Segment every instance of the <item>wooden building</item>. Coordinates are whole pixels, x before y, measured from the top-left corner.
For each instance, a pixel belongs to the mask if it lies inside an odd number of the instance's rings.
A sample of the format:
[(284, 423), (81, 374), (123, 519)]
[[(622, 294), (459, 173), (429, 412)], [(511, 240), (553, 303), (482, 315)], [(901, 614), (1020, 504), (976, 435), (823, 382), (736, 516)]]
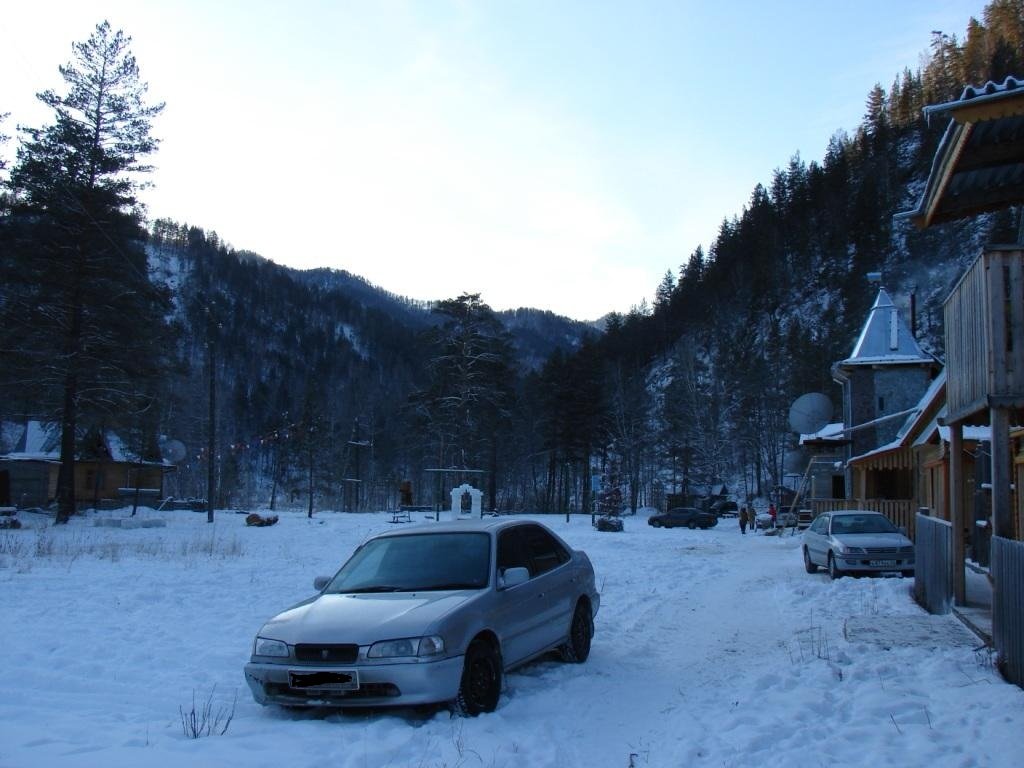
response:
[[(110, 431), (93, 430), (82, 433), (75, 462), (75, 495), (80, 506), (88, 504), (134, 496), (136, 489), (146, 498), (163, 498), (164, 474), (175, 469), (169, 463), (143, 460), (125, 447), (117, 435)], [(55, 499), (60, 462), (59, 449), (59, 425), (28, 420), (24, 425), (9, 425), (3, 432), (16, 435), (13, 447), (0, 457), (0, 506), (31, 507), (45, 507)]]
[[(985, 421), (991, 428), (989, 485), (993, 555), (990, 575), (993, 585), (993, 634), (1000, 661), (1009, 678), (1024, 686), (1024, 544), (1020, 543), (1019, 502), (1014, 500), (1012, 482), (1020, 473), (1014, 426), (1024, 422), (1024, 210), (1016, 244), (988, 246), (969, 267), (944, 303), (947, 382), (947, 410), (943, 421), (950, 429), (949, 505), (952, 528), (952, 590), (957, 606), (966, 602), (964, 531), (969, 522), (964, 501), (968, 481), (963, 459), (965, 425)], [(958, 100), (925, 108), (927, 120), (948, 119), (947, 129), (939, 145), (928, 180), (917, 208), (900, 215), (922, 229), (940, 223), (1024, 204), (1024, 81), (1008, 77), (1002, 84), (988, 83), (982, 88), (966, 88)]]

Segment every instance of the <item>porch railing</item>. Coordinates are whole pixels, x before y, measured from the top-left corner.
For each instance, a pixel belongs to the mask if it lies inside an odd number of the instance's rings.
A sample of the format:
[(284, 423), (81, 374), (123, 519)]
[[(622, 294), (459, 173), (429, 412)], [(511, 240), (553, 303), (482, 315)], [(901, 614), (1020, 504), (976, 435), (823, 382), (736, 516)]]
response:
[(954, 597), (953, 592), (953, 573), (952, 526), (949, 522), (918, 513), (916, 517), (914, 594), (916, 601), (932, 614), (946, 614), (951, 612)]
[(992, 542), (990, 571), (993, 583), (993, 639), (1001, 671), (1008, 680), (1024, 688), (1024, 542), (993, 536)]

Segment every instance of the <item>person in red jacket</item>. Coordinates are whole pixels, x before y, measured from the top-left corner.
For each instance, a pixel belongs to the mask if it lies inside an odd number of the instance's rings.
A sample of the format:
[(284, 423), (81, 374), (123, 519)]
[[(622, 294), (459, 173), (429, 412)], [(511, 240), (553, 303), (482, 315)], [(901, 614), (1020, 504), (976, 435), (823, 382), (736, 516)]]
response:
[(771, 519), (771, 528), (775, 529), (776, 525), (777, 511), (774, 503), (770, 503), (768, 510), (768, 514), (770, 515)]

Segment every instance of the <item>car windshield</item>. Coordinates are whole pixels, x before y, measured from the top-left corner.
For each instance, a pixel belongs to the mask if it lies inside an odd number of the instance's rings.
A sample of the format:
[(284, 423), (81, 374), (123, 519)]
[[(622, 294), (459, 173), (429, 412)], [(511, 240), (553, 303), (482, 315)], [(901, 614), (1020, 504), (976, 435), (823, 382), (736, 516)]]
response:
[(465, 533), (447, 532), (383, 537), (369, 541), (357, 551), (335, 576), (324, 591), (328, 593), (357, 593), (431, 591), (465, 589), (481, 589), (487, 586), (490, 560), (490, 537), (485, 533)]
[(863, 534), (886, 533), (895, 533), (899, 531), (888, 519), (881, 515), (838, 515), (832, 517), (831, 530), (832, 534)]

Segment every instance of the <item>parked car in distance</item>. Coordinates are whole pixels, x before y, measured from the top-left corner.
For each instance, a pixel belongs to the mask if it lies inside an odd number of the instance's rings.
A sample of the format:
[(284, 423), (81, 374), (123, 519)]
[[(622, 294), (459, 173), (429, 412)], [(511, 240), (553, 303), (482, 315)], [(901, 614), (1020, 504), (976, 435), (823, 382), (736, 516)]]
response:
[(877, 512), (861, 510), (844, 510), (821, 513), (804, 533), (803, 556), (807, 573), (815, 573), (819, 567), (827, 568), (831, 578), (836, 579), (847, 573), (871, 573), (900, 571), (905, 577), (914, 575), (915, 554), (913, 542), (885, 516)]
[(738, 507), (737, 502), (730, 500), (720, 499), (710, 504), (709, 511), (720, 517), (738, 517)]
[(686, 507), (676, 507), (665, 512), (653, 515), (648, 519), (648, 524), (654, 527), (686, 527), (692, 529), (698, 528), (705, 529), (716, 526), (719, 519), (713, 512)]
[(798, 527), (799, 523), (799, 517), (797, 511), (790, 506), (780, 506), (777, 513), (776, 526), (780, 528), (793, 527)]
[(505, 672), (549, 651), (558, 650), (565, 661), (580, 663), (587, 659), (600, 600), (590, 559), (582, 550), (574, 550), (548, 528), (534, 521), (500, 518), (422, 524), (376, 535), (360, 545), (333, 577), (318, 577), (313, 585), (320, 592), (270, 619), (257, 633), (244, 675), (257, 703), (299, 707), (370, 707), (450, 703), (456, 712), (471, 716), (496, 709)]

